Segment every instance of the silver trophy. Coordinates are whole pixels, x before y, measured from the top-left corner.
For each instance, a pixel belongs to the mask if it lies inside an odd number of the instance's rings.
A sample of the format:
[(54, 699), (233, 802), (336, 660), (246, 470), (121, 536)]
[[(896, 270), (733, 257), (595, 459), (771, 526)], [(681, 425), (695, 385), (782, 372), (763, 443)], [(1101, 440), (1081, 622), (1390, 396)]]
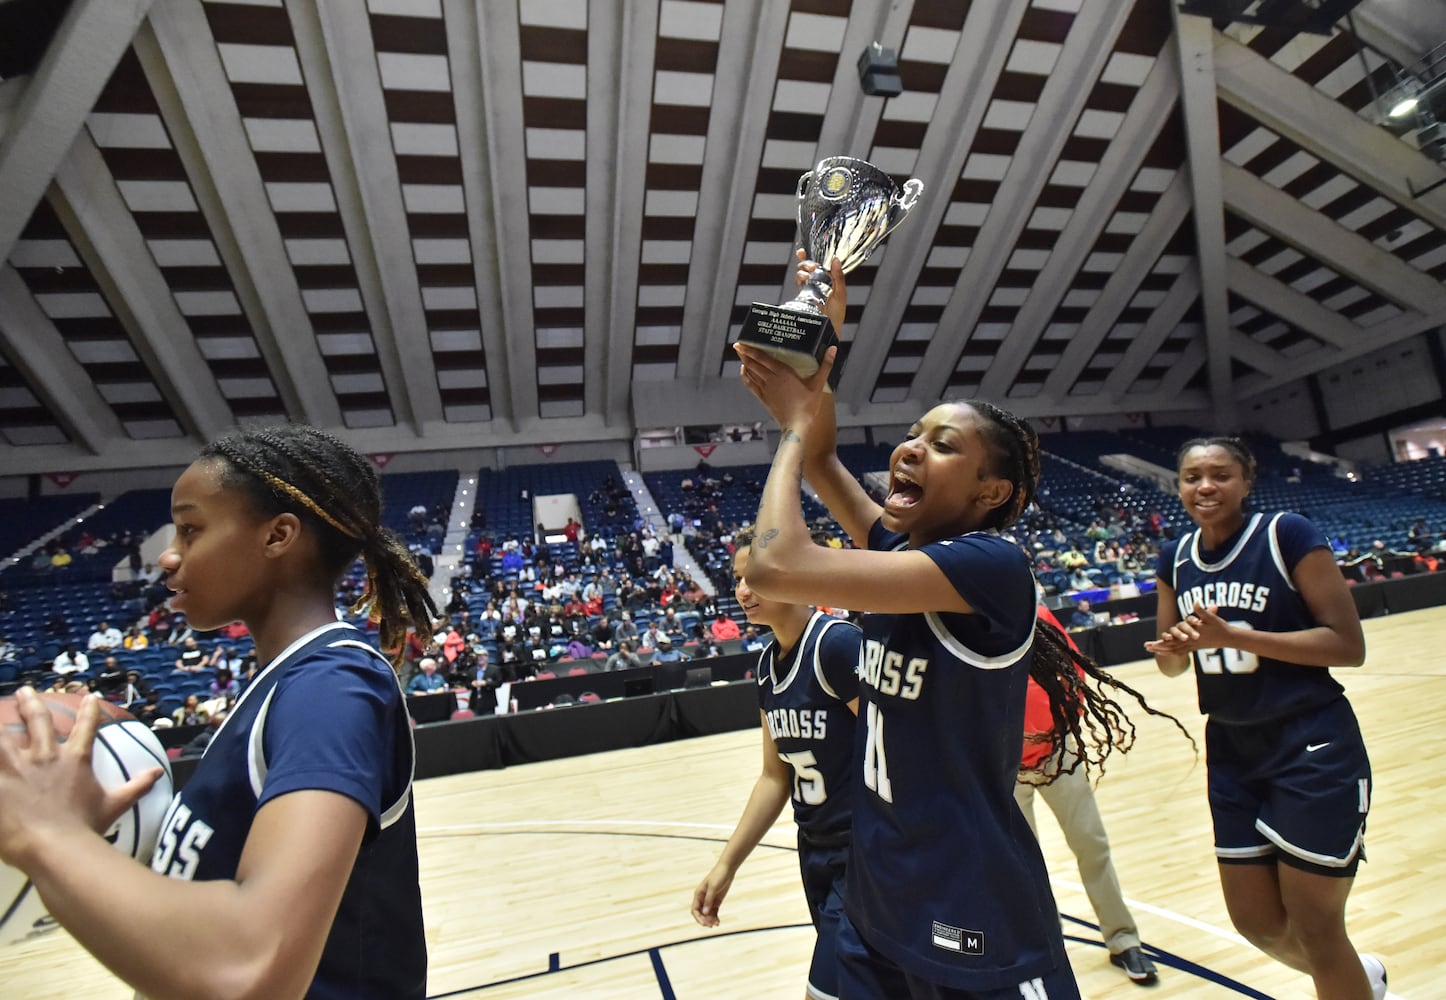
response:
[[(803, 379), (815, 374), (828, 348), (838, 342), (822, 309), (831, 290), (829, 264), (836, 256), (846, 274), (859, 266), (914, 207), (924, 186), (918, 179), (908, 179), (901, 190), (891, 177), (872, 164), (853, 157), (836, 156), (826, 158), (800, 177), (797, 192), (800, 240), (808, 258), (820, 264), (793, 300), (778, 306), (754, 302), (745, 320), (738, 340), (767, 352), (790, 365)], [(841, 366), (836, 364), (830, 376), (830, 387), (836, 385)]]

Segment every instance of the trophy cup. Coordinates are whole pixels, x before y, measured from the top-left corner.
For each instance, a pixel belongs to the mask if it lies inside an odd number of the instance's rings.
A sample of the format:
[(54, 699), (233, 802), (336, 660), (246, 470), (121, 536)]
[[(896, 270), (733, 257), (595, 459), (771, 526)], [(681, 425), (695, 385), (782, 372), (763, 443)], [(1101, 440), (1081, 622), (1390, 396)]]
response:
[[(805, 379), (815, 374), (828, 348), (838, 341), (822, 308), (831, 291), (829, 261), (838, 257), (845, 274), (860, 265), (913, 208), (924, 185), (917, 178), (906, 181), (901, 191), (890, 176), (864, 160), (843, 156), (826, 157), (800, 177), (797, 192), (799, 233), (806, 256), (820, 264), (792, 301), (778, 306), (754, 302), (744, 322), (738, 341), (765, 351), (787, 364)], [(835, 388), (842, 366), (836, 363), (829, 377), (829, 389)]]

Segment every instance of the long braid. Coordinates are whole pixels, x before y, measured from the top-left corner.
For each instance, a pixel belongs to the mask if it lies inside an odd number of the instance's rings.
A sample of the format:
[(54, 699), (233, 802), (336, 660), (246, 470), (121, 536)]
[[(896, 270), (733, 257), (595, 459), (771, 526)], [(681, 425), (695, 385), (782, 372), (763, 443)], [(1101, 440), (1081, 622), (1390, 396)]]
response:
[(1105, 688), (1126, 692), (1149, 714), (1170, 720), (1188, 740), (1198, 756), (1198, 744), (1176, 716), (1152, 708), (1138, 691), (1103, 669), (1071, 646), (1066, 636), (1052, 624), (1042, 619), (1036, 620), (1031, 675), (1049, 697), (1053, 731), (1038, 738), (1051, 744), (1051, 751), (1029, 769), (1044, 776), (1047, 785), (1062, 773), (1073, 773), (1082, 763), (1088, 771), (1104, 774), (1106, 760), (1114, 749), (1125, 754), (1133, 746), (1137, 730), (1121, 705), (1106, 693)]
[(409, 626), (429, 636), (439, 616), (423, 575), (399, 535), (381, 525), (381, 493), (379, 479), (369, 461), (335, 437), (303, 424), (236, 431), (207, 446), (201, 456), (221, 459), (228, 468), (227, 485), (244, 491), (257, 511), (267, 517), (290, 511), (315, 531), (324, 574), (332, 585), (359, 555), (364, 559), (367, 582), (361, 598), (350, 609), (354, 614), (365, 611), (378, 628), (380, 645), (399, 664)]
[[(1194, 739), (1177, 718), (1149, 707), (1143, 696), (1073, 649), (1059, 629), (1037, 619), (1030, 674), (1048, 696), (1053, 724), (1053, 733), (1041, 738), (1051, 743), (1051, 752), (1036, 766), (1049, 782), (1060, 773), (1070, 773), (1082, 764), (1103, 774), (1104, 762), (1113, 749), (1126, 753), (1134, 743), (1136, 729), (1121, 705), (1103, 691), (1106, 687), (1126, 692), (1149, 714), (1171, 719), (1199, 753)], [(979, 431), (990, 451), (990, 473), (1011, 482), (1013, 489), (1008, 501), (992, 511), (983, 528), (998, 530), (1010, 527), (1034, 500), (1042, 471), (1038, 434), (1023, 419), (986, 401), (966, 400), (955, 403), (969, 407), (980, 416)]]

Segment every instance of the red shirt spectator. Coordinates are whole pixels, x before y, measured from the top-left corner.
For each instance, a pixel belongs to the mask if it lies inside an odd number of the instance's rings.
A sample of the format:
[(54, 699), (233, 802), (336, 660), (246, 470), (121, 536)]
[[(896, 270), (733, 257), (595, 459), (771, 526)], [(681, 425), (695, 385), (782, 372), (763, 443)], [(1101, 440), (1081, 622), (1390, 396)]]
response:
[(719, 642), (740, 638), (741, 633), (738, 624), (727, 616), (721, 615), (710, 624), (710, 631), (714, 639)]
[(455, 662), (459, 654), (466, 647), (466, 641), (455, 628), (449, 630), (443, 643), (442, 651), (445, 658), (449, 664)]
[[(1047, 737), (1054, 733), (1055, 728), (1048, 695), (1033, 679), (1029, 677), (1027, 689), (1022, 758), (1022, 768), (1033, 768), (1054, 749), (1055, 745), (1051, 739), (1033, 739), (1029, 737)], [(1079, 651), (1073, 637), (1067, 632), (1048, 608), (1040, 604), (1037, 609), (1038, 617), (1059, 629), (1072, 649)]]

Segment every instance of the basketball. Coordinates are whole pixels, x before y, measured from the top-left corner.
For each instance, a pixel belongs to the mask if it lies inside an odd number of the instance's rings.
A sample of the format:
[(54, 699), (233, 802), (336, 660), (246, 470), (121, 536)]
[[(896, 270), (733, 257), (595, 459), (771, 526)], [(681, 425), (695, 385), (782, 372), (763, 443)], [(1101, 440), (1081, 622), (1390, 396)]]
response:
[[(119, 786), (138, 773), (159, 765), (165, 772), (152, 789), (116, 820), (105, 836), (118, 850), (147, 863), (174, 791), (166, 752), (152, 731), (118, 706), (101, 701), (103, 715), (93, 750), (93, 768), (98, 780), (106, 787)], [(55, 926), (27, 877), (17, 870), (0, 864), (0, 948), (51, 930)], [(58, 740), (67, 739), (83, 700), (92, 695), (46, 692), (37, 694), (49, 711)], [(7, 733), (24, 738), (25, 730), (14, 697), (0, 698), (0, 725)]]

